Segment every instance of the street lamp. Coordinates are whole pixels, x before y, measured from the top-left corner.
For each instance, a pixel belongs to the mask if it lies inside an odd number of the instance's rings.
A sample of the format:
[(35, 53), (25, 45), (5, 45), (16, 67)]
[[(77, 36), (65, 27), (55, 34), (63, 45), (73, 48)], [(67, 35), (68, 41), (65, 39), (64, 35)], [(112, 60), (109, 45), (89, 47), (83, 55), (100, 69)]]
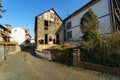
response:
[(8, 48), (8, 31), (6, 37), (7, 35), (7, 37), (5, 45), (5, 50), (4, 53), (5, 51), (4, 60), (8, 59), (7, 58)]

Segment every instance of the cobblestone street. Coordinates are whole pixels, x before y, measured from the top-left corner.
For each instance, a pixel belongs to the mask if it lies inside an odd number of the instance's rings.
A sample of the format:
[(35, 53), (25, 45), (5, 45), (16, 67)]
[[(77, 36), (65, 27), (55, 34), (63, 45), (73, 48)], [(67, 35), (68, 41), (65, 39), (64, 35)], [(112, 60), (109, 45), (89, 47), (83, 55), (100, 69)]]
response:
[(71, 67), (69, 67), (56, 63), (45, 60), (35, 57), (29, 53), (27, 52), (20, 52), (20, 53), (13, 55), (8, 56), (6, 61), (3, 62), (1, 66), (0, 64), (0, 80), (120, 80), (120, 77), (107, 75), (105, 74), (103, 74), (96, 72), (88, 70), (80, 69), (82, 68), (78, 69)]

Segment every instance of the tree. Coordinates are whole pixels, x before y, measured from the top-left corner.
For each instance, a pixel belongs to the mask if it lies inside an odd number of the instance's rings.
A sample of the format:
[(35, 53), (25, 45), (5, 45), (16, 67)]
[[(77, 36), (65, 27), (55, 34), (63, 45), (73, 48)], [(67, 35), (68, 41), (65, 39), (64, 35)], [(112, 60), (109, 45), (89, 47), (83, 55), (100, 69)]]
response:
[(97, 28), (98, 30), (98, 22), (99, 24), (97, 16), (95, 14), (92, 10), (93, 9), (89, 9), (83, 16), (81, 19), (80, 26), (80, 28), (83, 34), (84, 34), (82, 38), (83, 38), (83, 40), (87, 42), (87, 41), (90, 42), (88, 41), (93, 42), (97, 40), (99, 36), (98, 35)]
[(7, 10), (2, 9), (2, 0), (0, 0), (0, 18), (2, 18), (1, 12), (2, 13), (6, 11)]

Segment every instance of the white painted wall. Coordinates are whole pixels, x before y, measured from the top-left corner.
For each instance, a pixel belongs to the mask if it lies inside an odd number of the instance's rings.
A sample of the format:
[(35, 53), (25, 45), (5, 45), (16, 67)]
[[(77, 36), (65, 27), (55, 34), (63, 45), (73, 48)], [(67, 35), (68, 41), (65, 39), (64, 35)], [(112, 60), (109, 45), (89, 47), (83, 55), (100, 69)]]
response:
[(44, 58), (50, 60), (51, 60), (51, 55), (50, 51), (45, 51), (35, 50), (36, 55), (39, 57)]
[(11, 35), (12, 39), (11, 37), (10, 41), (14, 41), (18, 42), (18, 45), (20, 45), (24, 44), (25, 38), (25, 33), (24, 29), (23, 29), (20, 27), (14, 27), (16, 28), (12, 28), (11, 33)]
[(54, 21), (55, 16), (55, 12), (52, 10), (49, 11), (45, 13), (44, 14), (44, 19), (47, 20)]
[[(99, 18), (100, 17), (101, 17), (105, 15), (110, 13), (109, 10), (109, 0), (100, 0), (100, 1), (90, 7), (82, 12), (73, 17), (65, 22), (65, 26), (67, 23), (67, 22), (71, 21), (72, 23), (72, 28), (66, 31), (67, 32), (72, 30), (72, 38), (75, 39), (79, 39), (82, 35), (82, 33), (80, 29), (80, 21), (83, 15), (91, 8), (98, 17), (99, 19), (98, 18), (99, 22), (99, 29), (98, 30), (100, 34), (109, 33), (111, 33), (111, 28), (110, 15), (105, 16), (107, 17)], [(78, 27), (75, 27), (76, 26)]]
[(30, 43), (35, 43), (35, 40), (30, 40)]

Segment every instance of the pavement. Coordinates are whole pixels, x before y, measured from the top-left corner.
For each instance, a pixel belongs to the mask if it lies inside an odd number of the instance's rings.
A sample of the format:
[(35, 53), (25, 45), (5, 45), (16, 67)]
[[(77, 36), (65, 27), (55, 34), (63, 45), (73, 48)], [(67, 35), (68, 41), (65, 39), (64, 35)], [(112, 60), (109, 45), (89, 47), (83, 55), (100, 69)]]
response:
[(33, 53), (33, 51), (31, 52), (26, 52), (22, 51), (17, 54), (11, 55), (8, 56), (6, 61), (3, 62), (0, 66), (0, 80), (120, 80), (120, 77), (116, 76), (109, 75), (93, 71), (87, 70), (81, 68), (69, 67), (64, 65), (49, 61), (35, 57), (36, 56), (30, 53)]

